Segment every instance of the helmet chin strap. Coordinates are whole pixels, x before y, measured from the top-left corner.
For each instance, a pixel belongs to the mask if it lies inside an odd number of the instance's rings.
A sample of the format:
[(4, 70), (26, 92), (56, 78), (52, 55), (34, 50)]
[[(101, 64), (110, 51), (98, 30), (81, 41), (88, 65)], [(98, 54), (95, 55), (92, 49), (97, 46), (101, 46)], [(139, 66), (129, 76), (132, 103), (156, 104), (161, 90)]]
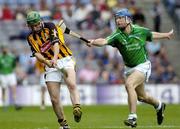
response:
[(118, 28), (122, 31), (126, 31), (124, 30), (126, 29), (129, 24), (130, 26), (130, 23), (129, 23), (124, 27), (120, 27)]

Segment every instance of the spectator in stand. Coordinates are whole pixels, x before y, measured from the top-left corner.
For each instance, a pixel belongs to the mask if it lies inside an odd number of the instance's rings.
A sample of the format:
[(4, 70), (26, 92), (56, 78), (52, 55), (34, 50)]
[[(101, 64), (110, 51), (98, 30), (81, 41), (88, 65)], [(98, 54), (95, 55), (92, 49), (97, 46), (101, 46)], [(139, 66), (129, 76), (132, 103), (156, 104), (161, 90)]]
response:
[(41, 16), (41, 20), (42, 19), (45, 21), (50, 20), (52, 15), (47, 4), (46, 0), (40, 0), (40, 11), (39, 12)]
[[(108, 7), (112, 8), (116, 6), (118, 3), (118, 1), (114, 0), (106, 0), (106, 2), (108, 6)], [(119, 3), (120, 3), (120, 2), (119, 1)]]
[(161, 46), (162, 47), (160, 42), (159, 41), (155, 41), (155, 39), (153, 42), (149, 42), (146, 46), (146, 48), (147, 48), (150, 55), (155, 56), (159, 54), (161, 50)]
[(25, 10), (23, 5), (22, 4), (18, 4), (16, 9), (15, 10), (15, 20), (24, 20), (25, 18), (25, 13), (27, 13), (23, 10)]
[(174, 16), (174, 13), (176, 5), (176, 0), (165, 0), (166, 2), (165, 3), (167, 6), (168, 11), (170, 15), (170, 16)]
[(88, 23), (88, 28), (91, 29), (97, 30), (97, 29), (101, 26), (99, 25), (103, 23), (100, 23), (100, 17), (101, 13), (100, 10), (99, 1), (95, 0), (91, 0), (91, 4), (88, 5), (91, 6), (89, 11), (90, 11), (89, 14), (88, 19), (87, 17)]
[(77, 6), (76, 5), (77, 8), (74, 12), (73, 17), (75, 18), (76, 24), (78, 29), (81, 30), (85, 28), (87, 28), (87, 17), (89, 13), (90, 12), (88, 8), (86, 8), (86, 4), (82, 2), (78, 2), (80, 3), (77, 2)]
[(52, 19), (57, 20), (63, 19), (62, 18), (62, 16), (59, 4), (56, 3), (55, 2), (51, 11), (52, 15)]
[(76, 29), (76, 19), (73, 14), (74, 10), (73, 4), (72, 6), (69, 2), (68, 4), (67, 2), (66, 7), (62, 12), (62, 16), (64, 20), (67, 24), (67, 26), (71, 26), (72, 31), (73, 30)]
[(161, 0), (160, 2), (160, 0), (156, 0), (154, 3), (153, 9), (152, 10), (152, 14), (154, 25), (154, 31), (159, 32), (161, 31), (161, 15), (162, 9), (160, 5)]
[(2, 15), (1, 19), (4, 20), (13, 20), (14, 16), (13, 17), (13, 13), (11, 9), (7, 3), (5, 3), (2, 9)]
[(178, 83), (178, 79), (176, 74), (172, 66), (173, 65), (169, 65), (166, 69), (165, 73), (166, 72), (167, 79), (166, 77), (166, 83), (169, 83), (167, 82), (172, 83)]
[(102, 68), (101, 69), (99, 75), (99, 79), (97, 81), (98, 86), (100, 84), (101, 85), (105, 85), (109, 84), (109, 75), (110, 77), (109, 73), (110, 74), (108, 70), (107, 71), (104, 67)]
[(165, 68), (163, 66), (159, 64), (160, 65), (157, 65), (155, 72), (155, 76), (154, 80), (155, 78), (154, 83), (158, 84), (159, 83), (164, 83), (165, 79), (166, 79), (165, 76), (164, 71), (165, 73)]
[(25, 13), (27, 14), (29, 12), (34, 10), (38, 10), (36, 9), (36, 5), (33, 3), (32, 3), (28, 5), (28, 9), (26, 9)]
[(112, 66), (112, 70), (110, 72), (110, 78), (109, 83), (112, 84), (123, 84), (124, 82), (124, 77), (121, 75), (123, 75), (122, 71), (123, 72), (122, 68), (123, 70), (123, 65), (117, 61), (114, 60), (111, 64)]
[(100, 9), (101, 7), (100, 11), (101, 9), (101, 15), (100, 13), (101, 17), (101, 21), (104, 21), (106, 25), (107, 26), (104, 26), (109, 28), (108, 23), (109, 25), (109, 18), (110, 20), (112, 16), (110, 8), (105, 4), (103, 4), (101, 3), (100, 7), (101, 5)]
[(24, 28), (19, 31), (21, 32), (14, 34), (16, 35), (11, 35), (9, 36), (9, 40), (26, 40), (27, 35), (30, 33), (29, 29), (28, 29), (26, 24), (21, 24), (23, 25), (22, 28)]
[(83, 84), (96, 84), (98, 78), (99, 72), (93, 69), (93, 68), (90, 64), (86, 63), (84, 67), (79, 71), (79, 75), (80, 83)]
[(128, 4), (129, 10), (132, 14), (132, 15), (136, 15), (134, 14), (136, 13), (138, 8), (137, 9), (136, 2), (133, 0), (128, 1), (130, 2), (126, 2), (126, 7)]
[[(110, 63), (109, 60), (109, 56), (108, 49), (103, 49), (103, 52), (101, 56), (100, 54), (100, 60), (102, 63), (102, 65), (108, 65)], [(101, 67), (101, 66), (100, 65), (100, 67)]]
[(134, 15), (133, 16), (133, 23), (136, 24), (140, 25), (141, 26), (145, 26), (145, 24), (146, 20), (141, 8), (137, 8), (137, 9)]

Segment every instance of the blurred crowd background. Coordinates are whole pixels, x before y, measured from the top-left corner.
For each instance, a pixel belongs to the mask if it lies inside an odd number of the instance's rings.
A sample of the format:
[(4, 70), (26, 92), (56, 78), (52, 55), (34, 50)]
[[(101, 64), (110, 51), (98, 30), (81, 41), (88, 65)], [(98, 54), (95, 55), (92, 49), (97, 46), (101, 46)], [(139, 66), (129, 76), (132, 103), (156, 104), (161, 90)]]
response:
[[(151, 21), (153, 25), (150, 30), (161, 32), (162, 12), (162, 6), (169, 14), (169, 18), (172, 18), (177, 30), (178, 34), (180, 30), (180, 0), (154, 0), (152, 5), (150, 8), (148, 17), (144, 14), (144, 10), (138, 6), (138, 0), (5, 0), (7, 1), (0, 0), (0, 44), (7, 44), (11, 52), (16, 56), (17, 62), (16, 72), (19, 85), (28, 85), (39, 84), (38, 75), (35, 66), (35, 58), (30, 58), (31, 52), (25, 38), (29, 32), (25, 20), (27, 12), (31, 10), (39, 11), (44, 21), (52, 20), (56, 23), (63, 18), (69, 28), (79, 33), (85, 37), (91, 39), (101, 37), (106, 37), (114, 31), (116, 27), (113, 16), (114, 12), (124, 7), (129, 9), (133, 16), (133, 22), (145, 27), (149, 27), (147, 22)], [(123, 70), (124, 72), (122, 58), (117, 50), (109, 46), (101, 48), (90, 48), (78, 39), (65, 35), (67, 45), (72, 49), (77, 65), (77, 84), (96, 84), (100, 85), (117, 84), (124, 84)], [(149, 52), (149, 57), (152, 62), (152, 74), (149, 83), (157, 84), (162, 83), (178, 83), (178, 77), (174, 68), (167, 54), (168, 54), (166, 47), (162, 41), (154, 41), (146, 45)]]

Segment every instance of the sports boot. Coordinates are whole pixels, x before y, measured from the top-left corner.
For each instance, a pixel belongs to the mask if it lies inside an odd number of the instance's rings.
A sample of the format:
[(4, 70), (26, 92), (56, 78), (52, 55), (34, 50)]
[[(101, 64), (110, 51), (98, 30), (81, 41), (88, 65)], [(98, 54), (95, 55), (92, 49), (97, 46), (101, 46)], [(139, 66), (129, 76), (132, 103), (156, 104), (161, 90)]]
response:
[(165, 103), (162, 103), (161, 107), (157, 112), (157, 121), (158, 125), (161, 125), (163, 121), (164, 117), (164, 113), (166, 105)]
[(132, 126), (130, 127), (135, 128), (137, 125), (137, 121), (136, 120), (138, 119), (135, 118), (130, 119), (124, 120), (124, 124), (127, 126)]
[(74, 119), (76, 122), (80, 122), (82, 114), (81, 108), (79, 104), (77, 104), (73, 107), (73, 111)]

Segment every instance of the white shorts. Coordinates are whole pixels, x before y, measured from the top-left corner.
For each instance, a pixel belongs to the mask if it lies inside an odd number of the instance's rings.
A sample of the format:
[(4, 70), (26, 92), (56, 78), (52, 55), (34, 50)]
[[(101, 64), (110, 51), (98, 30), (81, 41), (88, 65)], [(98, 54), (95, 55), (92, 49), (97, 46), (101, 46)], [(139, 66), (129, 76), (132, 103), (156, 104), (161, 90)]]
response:
[(11, 73), (11, 74), (4, 75), (0, 74), (0, 86), (4, 88), (6, 88), (10, 86), (16, 86), (17, 85), (17, 81), (15, 73)]
[(41, 87), (45, 87), (46, 85), (44, 76), (46, 75), (43, 73), (41, 73), (40, 78), (40, 85)]
[(136, 66), (131, 68), (126, 66), (125, 68), (125, 72), (124, 73), (126, 77), (128, 76), (135, 70), (142, 72), (145, 76), (147, 83), (151, 74), (151, 62), (149, 61), (144, 62), (146, 63), (142, 63)]
[[(51, 81), (56, 82), (62, 82), (63, 75), (60, 70), (59, 70), (55, 68), (50, 68), (47, 66), (45, 66), (45, 72), (46, 70), (45, 75), (45, 80), (46, 82), (50, 81), (53, 82)], [(74, 61), (72, 56), (70, 56), (60, 59), (57, 60), (57, 65), (60, 69), (62, 68), (66, 69), (70, 68), (74, 68), (75, 64), (75, 61)]]

